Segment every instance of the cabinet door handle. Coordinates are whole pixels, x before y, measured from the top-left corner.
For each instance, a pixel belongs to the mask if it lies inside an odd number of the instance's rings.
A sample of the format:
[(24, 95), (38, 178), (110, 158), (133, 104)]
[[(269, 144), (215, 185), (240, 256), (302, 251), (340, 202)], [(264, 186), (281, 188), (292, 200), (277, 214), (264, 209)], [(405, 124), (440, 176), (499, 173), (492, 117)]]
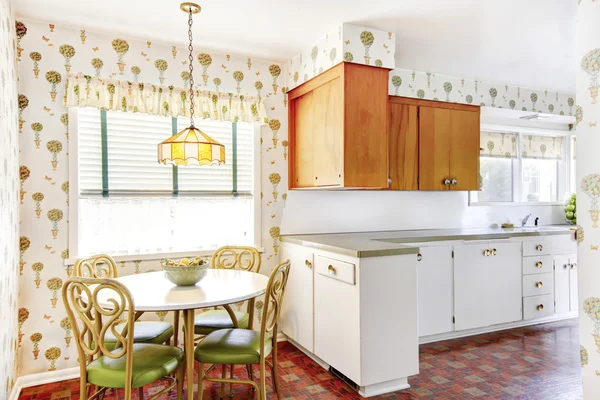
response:
[(486, 249), (483, 254), (487, 257), (490, 256), (491, 252), (490, 249)]
[(545, 305), (541, 304), (537, 306), (537, 310), (539, 310), (539, 311), (543, 310), (544, 306)]
[(538, 261), (536, 264), (536, 268), (542, 268), (543, 264), (541, 261)]
[(564, 264), (563, 268), (566, 269), (567, 269), (572, 265), (568, 264)]
[(492, 253), (495, 257), (497, 254), (497, 249), (493, 248), (495, 249), (492, 249)]
[(577, 263), (572, 263), (574, 264), (570, 264), (571, 269), (575, 269), (577, 267)]
[(543, 247), (540, 243), (540, 245), (536, 245), (536, 248), (534, 248), (538, 251), (543, 251)]
[(452, 181), (448, 178), (447, 177), (444, 181), (444, 185), (449, 186), (450, 186), (451, 182)]
[(328, 268), (328, 272), (333, 275), (337, 274), (336, 273), (336, 269), (331, 265), (329, 265)]
[(305, 260), (305, 263), (306, 267), (311, 268), (312, 268), (312, 264), (309, 260)]
[(422, 255), (423, 254), (419, 253), (417, 255), (417, 261), (421, 261), (422, 259)]
[(543, 282), (540, 281), (536, 283), (536, 287), (539, 288), (541, 288), (543, 286)]
[(453, 178), (451, 182), (452, 185), (455, 186), (458, 184), (458, 180), (455, 178)]

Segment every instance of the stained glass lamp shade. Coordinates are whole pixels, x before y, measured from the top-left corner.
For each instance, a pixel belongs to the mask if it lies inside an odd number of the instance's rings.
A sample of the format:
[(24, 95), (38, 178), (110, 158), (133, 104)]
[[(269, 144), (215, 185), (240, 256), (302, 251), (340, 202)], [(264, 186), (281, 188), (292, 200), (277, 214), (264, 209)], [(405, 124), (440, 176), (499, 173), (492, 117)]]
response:
[(188, 14), (189, 60), (190, 90), (189, 88), (190, 109), (190, 126), (165, 140), (158, 145), (158, 157), (159, 163), (165, 164), (182, 165), (219, 165), (225, 163), (225, 147), (194, 126), (194, 98), (195, 100), (193, 73), (193, 60), (192, 15), (200, 12), (201, 9), (199, 5), (189, 2), (185, 2), (180, 5), (181, 10)]
[(219, 165), (225, 163), (225, 147), (194, 126), (190, 126), (162, 142), (158, 146), (158, 154), (159, 162), (164, 164), (183, 165)]

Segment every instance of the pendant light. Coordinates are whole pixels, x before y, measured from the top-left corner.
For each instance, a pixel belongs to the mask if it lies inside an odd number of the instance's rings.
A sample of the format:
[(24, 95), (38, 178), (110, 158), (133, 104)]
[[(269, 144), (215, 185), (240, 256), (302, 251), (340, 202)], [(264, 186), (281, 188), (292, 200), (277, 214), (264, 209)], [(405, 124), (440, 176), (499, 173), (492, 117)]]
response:
[(158, 145), (158, 163), (177, 165), (219, 165), (225, 163), (225, 147), (202, 131), (194, 126), (194, 102), (195, 98), (194, 93), (193, 64), (193, 49), (192, 26), (193, 22), (192, 15), (200, 12), (201, 8), (197, 3), (185, 2), (180, 5), (181, 10), (187, 13), (189, 17), (188, 21), (189, 53), (190, 95), (189, 94), (190, 106), (190, 126), (175, 134)]

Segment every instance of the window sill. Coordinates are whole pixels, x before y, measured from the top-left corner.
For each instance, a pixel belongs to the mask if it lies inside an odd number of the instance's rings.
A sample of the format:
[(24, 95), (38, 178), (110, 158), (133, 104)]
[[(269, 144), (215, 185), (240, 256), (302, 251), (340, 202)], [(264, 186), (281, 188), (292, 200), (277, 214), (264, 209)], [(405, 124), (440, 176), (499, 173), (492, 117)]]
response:
[(512, 207), (535, 206), (564, 206), (564, 202), (469, 202), (469, 206), (473, 206), (477, 207), (484, 206), (491, 206), (496, 207), (498, 206), (503, 207)]
[[(158, 261), (165, 258), (179, 258), (188, 257), (192, 255), (196, 256), (212, 256), (215, 250), (199, 250), (184, 252), (158, 253), (150, 254), (144, 254), (122, 255), (113, 256), (113, 259), (117, 262), (148, 261)], [(63, 261), (65, 266), (70, 266), (74, 265), (78, 258), (70, 258)], [(256, 247), (260, 254), (264, 253), (264, 247)]]

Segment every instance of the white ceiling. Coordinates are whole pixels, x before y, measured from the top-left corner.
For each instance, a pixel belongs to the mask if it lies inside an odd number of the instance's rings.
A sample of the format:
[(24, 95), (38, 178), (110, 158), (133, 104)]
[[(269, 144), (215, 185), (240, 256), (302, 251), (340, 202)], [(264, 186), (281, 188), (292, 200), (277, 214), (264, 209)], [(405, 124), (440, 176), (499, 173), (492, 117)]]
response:
[[(575, 63), (574, 57), (576, 13), (576, 2), (563, 0), (292, 0), (198, 0), (204, 10), (195, 19), (194, 32), (195, 44), (202, 48), (278, 61), (287, 60), (343, 21), (397, 32), (396, 59), (399, 67), (543, 89), (575, 92)], [(174, 44), (184, 44), (187, 37), (186, 17), (179, 9), (180, 0), (12, 0), (18, 16), (93, 31)]]

